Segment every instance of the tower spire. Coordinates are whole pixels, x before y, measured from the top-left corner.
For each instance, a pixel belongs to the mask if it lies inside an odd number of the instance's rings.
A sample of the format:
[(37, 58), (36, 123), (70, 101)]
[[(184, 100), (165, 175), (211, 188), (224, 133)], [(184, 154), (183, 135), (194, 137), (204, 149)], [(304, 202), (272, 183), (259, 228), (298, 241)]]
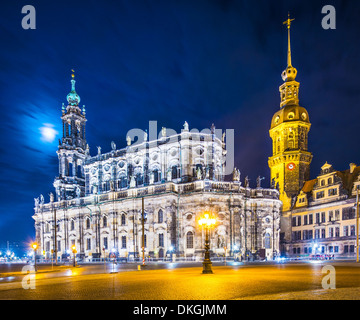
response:
[(296, 20), (290, 18), (290, 13), (288, 13), (288, 18), (284, 23), (283, 21), (284, 26), (286, 24), (288, 31), (288, 45), (287, 62), (287, 67), (292, 66), (291, 57), (291, 53), (290, 36), (290, 29), (292, 21)]
[(290, 29), (292, 21), (296, 20), (290, 18), (290, 13), (288, 13), (288, 19), (282, 23), (285, 25), (286, 25), (288, 32), (288, 40), (287, 59), (287, 67), (282, 73), (282, 79), (285, 81), (290, 81), (295, 80), (297, 74), (297, 70), (292, 65), (291, 51), (290, 34)]

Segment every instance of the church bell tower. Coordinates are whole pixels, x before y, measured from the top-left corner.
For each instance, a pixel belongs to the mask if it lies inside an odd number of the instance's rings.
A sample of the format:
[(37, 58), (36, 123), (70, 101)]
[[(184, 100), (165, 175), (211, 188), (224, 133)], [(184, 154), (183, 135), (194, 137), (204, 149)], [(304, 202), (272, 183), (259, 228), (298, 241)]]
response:
[(280, 199), (283, 203), (283, 212), (286, 216), (287, 211), (291, 210), (293, 204), (305, 181), (309, 179), (310, 164), (312, 159), (312, 154), (308, 150), (308, 134), (311, 126), (307, 110), (299, 105), (299, 82), (296, 81), (297, 71), (292, 65), (291, 57), (290, 36), (290, 27), (293, 20), (289, 18), (283, 23), (287, 26), (288, 36), (287, 67), (282, 73), (282, 78), (284, 82), (279, 88), (280, 94), (280, 110), (273, 115), (269, 132), (272, 142), (273, 149), (272, 156), (268, 158), (268, 163), (270, 170), (272, 185), (278, 189), (280, 193)]
[(55, 179), (54, 184), (56, 192), (57, 200), (71, 199), (79, 196), (83, 196), (85, 192), (85, 182), (83, 168), (83, 164), (85, 159), (88, 154), (88, 146), (86, 142), (85, 131), (85, 125), (86, 121), (85, 112), (85, 105), (82, 110), (79, 106), (80, 98), (75, 89), (75, 77), (74, 72), (72, 69), (71, 90), (67, 96), (68, 106), (62, 105), (62, 115), (63, 135), (59, 142), (58, 151), (57, 151), (59, 162), (59, 176)]

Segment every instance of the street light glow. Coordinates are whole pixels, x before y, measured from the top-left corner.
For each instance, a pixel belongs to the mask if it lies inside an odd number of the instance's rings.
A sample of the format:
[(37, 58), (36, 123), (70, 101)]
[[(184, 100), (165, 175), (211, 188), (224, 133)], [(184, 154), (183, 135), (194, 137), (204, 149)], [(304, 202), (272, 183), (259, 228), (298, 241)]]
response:
[(209, 213), (205, 213), (203, 217), (199, 219), (199, 221), (198, 222), (200, 226), (210, 227), (214, 225), (215, 225), (216, 221), (217, 220), (213, 217), (210, 217)]

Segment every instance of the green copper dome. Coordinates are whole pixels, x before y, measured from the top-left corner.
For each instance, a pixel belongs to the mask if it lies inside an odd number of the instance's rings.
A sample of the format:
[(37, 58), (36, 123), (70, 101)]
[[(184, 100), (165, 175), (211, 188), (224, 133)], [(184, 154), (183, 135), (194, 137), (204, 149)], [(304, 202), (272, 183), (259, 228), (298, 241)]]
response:
[(76, 93), (75, 88), (75, 84), (74, 75), (72, 75), (71, 86), (71, 91), (67, 96), (67, 100), (69, 104), (69, 105), (73, 106), (77, 106), (80, 102), (80, 96)]

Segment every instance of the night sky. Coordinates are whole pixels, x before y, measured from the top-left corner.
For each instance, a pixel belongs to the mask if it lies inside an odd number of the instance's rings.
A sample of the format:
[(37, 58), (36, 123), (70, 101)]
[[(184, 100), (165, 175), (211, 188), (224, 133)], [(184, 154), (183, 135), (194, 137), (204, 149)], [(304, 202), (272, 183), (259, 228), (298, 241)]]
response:
[[(281, 73), (286, 68), (287, 31), (282, 22), (287, 20), (288, 10), (295, 19), (291, 29), (293, 66), (299, 71), (296, 80), (300, 82), (300, 105), (307, 108), (312, 125), (309, 136), (309, 149), (314, 155), (311, 167), (311, 177), (315, 178), (326, 160), (337, 170), (347, 170), (350, 161), (360, 165), (359, 131), (360, 105), (359, 79), (360, 71), (360, 1), (189, 1), (139, 1), (11, 1), (0, 3), (0, 105), (1, 111), (0, 144), (1, 164), (0, 241), (28, 241), (34, 237), (33, 211), (34, 199), (42, 193), (48, 203), (50, 192), (54, 192), (52, 184), (58, 173), (57, 146), (62, 133), (61, 122), (61, 106), (70, 90), (71, 68), (76, 72), (76, 90), (87, 110), (87, 138), (92, 156), (97, 153), (96, 146), (101, 146), (103, 154), (111, 150), (111, 141), (115, 141), (118, 148), (126, 146), (126, 133), (133, 128), (148, 129), (149, 121), (156, 119), (159, 131), (164, 126), (180, 132), (185, 119), (191, 128), (204, 129), (214, 124), (219, 129), (235, 129), (235, 165), (240, 169), (242, 181), (248, 174), (251, 186), (255, 188), (257, 175), (264, 176), (263, 186), (269, 186), (269, 170), (267, 161), (272, 151), (271, 140), (268, 133), (272, 116), (279, 108), (280, 99), (278, 87), (282, 84)], [(21, 25), (23, 5), (32, 4), (36, 10), (36, 30), (24, 30)], [(321, 25), (323, 6), (331, 4), (336, 8), (336, 30), (324, 30)], [(43, 129), (56, 135), (42, 136)]]

